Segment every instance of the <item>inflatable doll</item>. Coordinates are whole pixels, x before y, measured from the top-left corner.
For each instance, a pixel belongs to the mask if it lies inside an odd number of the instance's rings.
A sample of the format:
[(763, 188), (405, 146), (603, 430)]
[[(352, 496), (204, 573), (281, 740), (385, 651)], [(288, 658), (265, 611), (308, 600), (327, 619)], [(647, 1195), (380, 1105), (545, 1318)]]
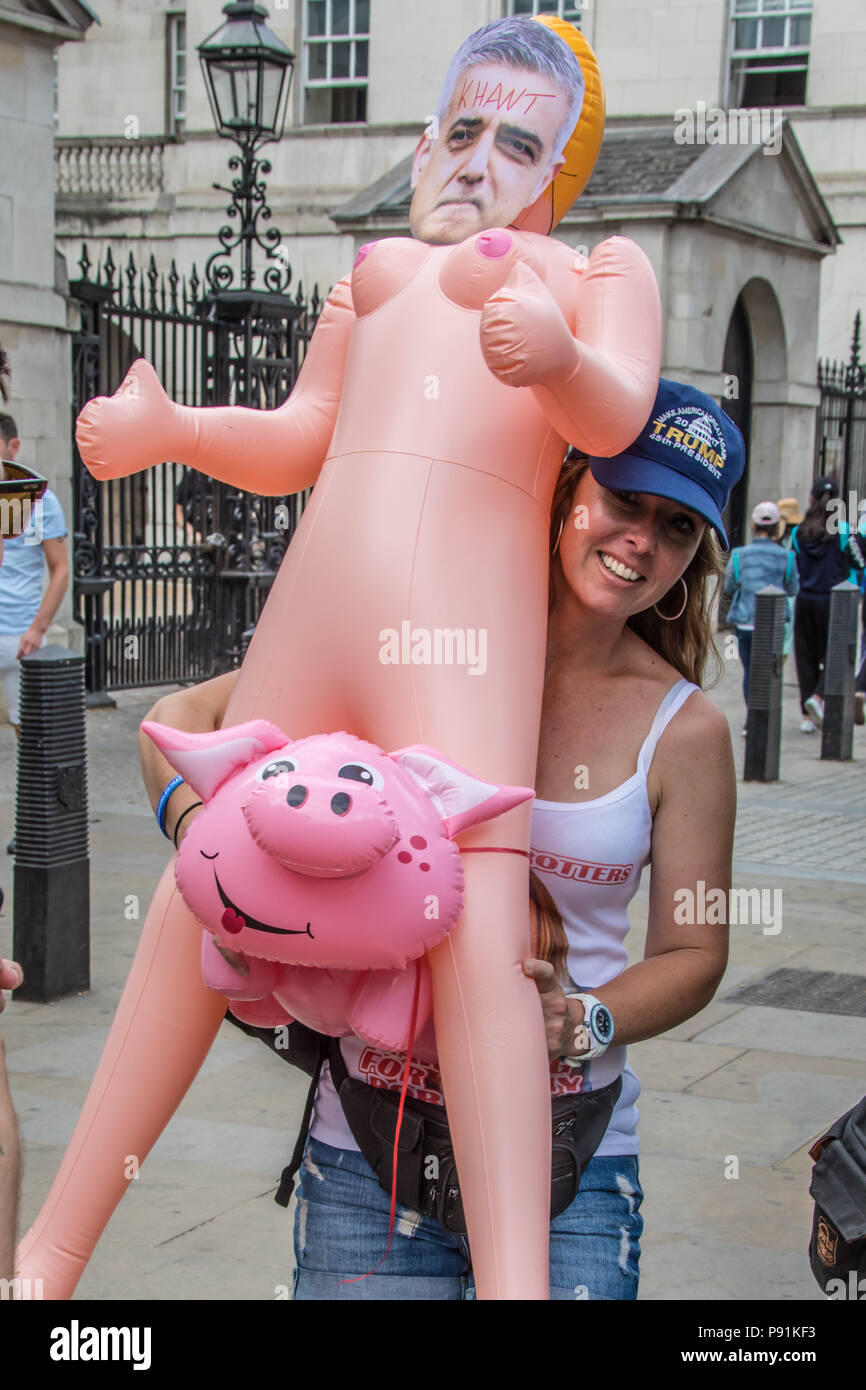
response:
[[(79, 419), (80, 453), (96, 478), (122, 477), (170, 458), (257, 494), (283, 495), (316, 484), (252, 638), (224, 723), (269, 719), (298, 739), (343, 728), (383, 748), (427, 744), (493, 785), (533, 785), (545, 657), (549, 506), (566, 445), (608, 457), (632, 442), (651, 413), (660, 367), (660, 302), (651, 266), (634, 243), (615, 237), (597, 246), (588, 260), (548, 235), (589, 178), (603, 134), (603, 100), (595, 60), (583, 37), (566, 23), (547, 17), (496, 21), (468, 39), (451, 64), (434, 124), (418, 142), (413, 169), (412, 238), (384, 240), (360, 249), (353, 271), (329, 294), (292, 396), (276, 411), (183, 408), (168, 400), (149, 364), (137, 362), (114, 397), (90, 402)], [(548, 1298), (550, 1131), (547, 1051), (536, 990), (520, 969), (529, 946), (528, 881), (529, 806), (459, 834), (465, 880), (464, 909), (456, 928), (429, 952), (438, 1056), (459, 1169), (479, 1298)], [(124, 1154), (146, 1155), (190, 1084), (218, 1027), (224, 1002), (201, 984), (198, 925), (176, 892), (170, 866), (157, 890), (107, 1047), (59, 1175), (23, 1250), (25, 1272), (44, 1278), (47, 1297), (68, 1294), (125, 1187)], [(485, 660), (435, 659), (439, 634)]]

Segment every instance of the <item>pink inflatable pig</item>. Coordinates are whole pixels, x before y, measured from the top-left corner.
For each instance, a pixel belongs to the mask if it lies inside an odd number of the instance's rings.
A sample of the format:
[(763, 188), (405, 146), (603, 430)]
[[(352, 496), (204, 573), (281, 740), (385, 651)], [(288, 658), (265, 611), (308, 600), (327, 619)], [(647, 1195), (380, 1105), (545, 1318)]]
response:
[[(202, 961), (204, 983), (230, 998), (236, 1016), (261, 1026), (276, 1026), (296, 1020), (336, 1037), (352, 1032), (386, 1049), (405, 1049), (409, 1043), (417, 971), (421, 971), (417, 1023), (419, 1029), (431, 1014), (432, 994), (425, 952), (442, 940), (457, 922), (462, 907), (463, 873), (455, 835), (533, 798), (533, 789), (484, 783), (431, 748), (416, 744), (390, 754), (348, 733), (311, 736), (294, 742), (270, 722), (257, 720), (205, 734), (186, 733), (147, 721), (141, 727), (206, 803), (184, 837), (176, 863), (177, 886), (203, 926)], [(215, 941), (243, 955), (250, 973), (241, 977), (216, 949)]]

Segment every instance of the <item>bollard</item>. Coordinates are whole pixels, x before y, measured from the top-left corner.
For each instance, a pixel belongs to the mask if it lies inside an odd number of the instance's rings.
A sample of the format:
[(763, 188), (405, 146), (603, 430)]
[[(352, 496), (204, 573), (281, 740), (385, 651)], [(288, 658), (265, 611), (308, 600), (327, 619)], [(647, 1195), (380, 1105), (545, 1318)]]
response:
[(89, 989), (89, 864), (87, 810), (84, 657), (57, 645), (48, 645), (20, 661), (20, 727), (15, 837), (13, 956), (23, 966), (24, 984), (13, 994), (16, 999), (44, 1002)]
[(743, 780), (771, 782), (779, 779), (784, 625), (786, 609), (786, 596), (780, 587), (769, 585), (757, 592), (755, 600), (755, 613), (748, 695), (747, 731)]
[(835, 585), (831, 595), (828, 641), (824, 667), (824, 712), (822, 732), (821, 759), (851, 760), (853, 751), (854, 692), (854, 678), (859, 610), (859, 593), (857, 587), (848, 580)]

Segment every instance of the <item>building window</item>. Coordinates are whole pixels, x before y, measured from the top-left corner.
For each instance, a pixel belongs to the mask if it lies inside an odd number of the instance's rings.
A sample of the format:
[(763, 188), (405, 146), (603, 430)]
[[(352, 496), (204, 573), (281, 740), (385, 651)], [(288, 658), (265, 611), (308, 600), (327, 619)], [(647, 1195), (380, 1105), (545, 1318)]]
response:
[(168, 27), (168, 116), (167, 125), (168, 133), (172, 135), (181, 135), (185, 127), (186, 105), (186, 18), (185, 13), (169, 13), (167, 17)]
[(340, 124), (366, 121), (368, 75), (370, 0), (305, 0), (304, 7), (304, 122), (308, 124)]
[(508, 15), (523, 15), (554, 14), (580, 29), (584, 11), (590, 7), (588, 3), (579, 4), (569, 3), (565, 0), (509, 0), (508, 9)]
[(800, 106), (805, 104), (812, 9), (812, 0), (732, 0), (732, 51), (730, 105), (739, 108)]

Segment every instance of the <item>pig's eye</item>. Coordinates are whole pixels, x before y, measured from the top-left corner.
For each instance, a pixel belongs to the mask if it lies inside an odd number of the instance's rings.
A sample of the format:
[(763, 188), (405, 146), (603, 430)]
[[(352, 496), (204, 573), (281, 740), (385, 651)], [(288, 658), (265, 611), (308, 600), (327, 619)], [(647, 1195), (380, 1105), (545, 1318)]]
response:
[(342, 766), (337, 773), (338, 777), (356, 781), (368, 786), (379, 789), (384, 785), (384, 781), (380, 773), (366, 765), (358, 763), (351, 763)]
[(296, 772), (297, 768), (293, 761), (287, 759), (283, 759), (269, 763), (259, 772), (258, 776), (259, 780), (264, 781), (277, 776)]

